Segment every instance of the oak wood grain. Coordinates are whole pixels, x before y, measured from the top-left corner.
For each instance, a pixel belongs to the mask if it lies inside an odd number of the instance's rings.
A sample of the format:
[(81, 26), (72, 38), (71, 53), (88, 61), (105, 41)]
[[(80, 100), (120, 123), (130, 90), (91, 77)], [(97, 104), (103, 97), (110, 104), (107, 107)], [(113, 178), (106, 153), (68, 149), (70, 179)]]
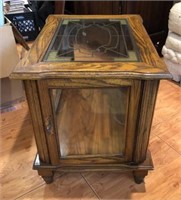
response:
[(25, 89), (29, 106), (31, 115), (31, 117), (33, 124), (35, 138), (38, 152), (40, 156), (41, 161), (45, 163), (49, 163), (50, 162), (50, 158), (48, 154), (48, 150), (46, 144), (46, 138), (44, 134), (43, 121), (41, 114), (40, 116), (41, 110), (39, 100), (38, 94), (37, 87), (36, 83), (32, 81), (27, 81), (25, 82), (24, 83)]
[[(58, 159), (62, 166), (74, 164), (72, 165), (102, 163), (131, 162), (132, 160), (136, 127), (141, 90), (141, 81), (110, 79), (53, 79), (46, 81), (38, 81), (38, 85), (41, 105), (43, 116), (46, 136), (50, 158), (54, 159), (58, 165)], [(115, 120), (110, 120), (107, 102), (113, 106), (117, 113), (123, 114), (121, 110), (125, 104), (125, 110), (129, 109), (129, 113), (126, 113), (125, 124), (121, 129), (118, 125), (116, 126)], [(50, 99), (54, 99), (51, 94), (51, 89), (56, 90), (53, 88), (61, 88), (60, 103), (58, 107), (62, 112), (63, 105), (68, 105), (66, 109), (58, 117), (58, 121), (56, 115), (55, 106), (50, 101)], [(121, 93), (117, 96), (114, 92), (116, 88), (121, 91), (128, 87), (128, 91), (125, 98), (122, 94), (119, 98), (120, 99), (120, 107), (118, 100), (116, 100)], [(101, 110), (107, 112), (103, 117), (99, 115), (89, 112), (88, 113), (90, 106), (95, 111)], [(111, 143), (119, 139), (120, 140), (118, 132), (121, 134), (124, 132), (126, 136), (116, 146)], [(105, 87), (110, 88), (107, 96), (105, 92), (96, 92), (96, 96), (94, 93), (89, 93), (87, 88), (92, 88), (91, 91), (105, 91), (109, 89), (102, 89)], [(120, 151), (124, 149), (124, 152), (121, 152), (113, 150), (112, 155), (108, 155), (110, 150), (107, 144), (111, 144), (110, 148), (121, 148)], [(64, 159), (65, 155), (65, 151), (69, 151), (74, 152), (74, 158), (68, 158)], [(102, 137), (102, 127), (105, 133), (109, 134), (105, 145), (105, 141), (101, 141)], [(114, 139), (113, 130), (113, 126), (115, 128), (119, 127), (119, 131), (115, 130), (115, 134), (116, 140)], [(81, 101), (81, 99), (86, 99), (86, 96), (91, 97), (88, 101), (89, 103)], [(79, 150), (82, 154), (75, 157), (75, 156)], [(89, 156), (86, 158), (84, 157), (89, 150)], [(108, 126), (112, 126), (110, 133)], [(75, 149), (76, 144), (80, 150)], [(109, 141), (110, 135), (112, 139)], [(84, 142), (80, 140), (84, 138)], [(93, 152), (97, 152), (95, 156)], [(84, 91), (81, 95), (81, 90)], [(124, 154), (124, 157), (119, 155)], [(83, 88), (81, 89), (74, 89), (76, 88)], [(98, 89), (92, 89), (94, 88), (100, 88)], [(102, 123), (106, 123), (106, 126)], [(89, 139), (93, 139), (90, 142)], [(47, 126), (49, 130), (47, 131)], [(122, 101), (123, 105), (121, 105)]]
[[(122, 16), (103, 16), (104, 19), (108, 18), (119, 19), (124, 17), (128, 20), (137, 44), (141, 62), (72, 62), (41, 62), (43, 58), (47, 48), (58, 25), (62, 19), (80, 18), (80, 16), (61, 16), (49, 16), (47, 24), (33, 45), (28, 56), (15, 70), (14, 77), (24, 80), (34, 126), (35, 136), (38, 148), (38, 155), (34, 163), (34, 167), (46, 182), (49, 183), (53, 181), (53, 175), (55, 171), (71, 171), (106, 170), (121, 171), (132, 170), (137, 183), (141, 183), (148, 170), (153, 169), (151, 158), (147, 152), (151, 125), (159, 81), (159, 79), (171, 77), (162, 61), (157, 54), (142, 24), (140, 17), (132, 15)], [(52, 90), (59, 89), (58, 97), (54, 98), (52, 94)], [(81, 19), (99, 18), (101, 16), (82, 16)], [(56, 98), (56, 103), (51, 102)], [(57, 99), (61, 99), (58, 105)], [(147, 159), (149, 164), (145, 166)], [(80, 56), (76, 53), (76, 57)]]
[[(141, 16), (135, 15), (103, 15), (99, 16), (93, 15), (89, 16), (85, 15), (53, 15), (48, 18), (45, 26), (33, 45), (27, 56), (19, 63), (14, 71), (11, 75), (12, 78), (19, 79), (38, 79), (56, 77), (88, 77), (96, 75), (101, 77), (106, 76), (130, 78), (132, 77), (139, 78), (147, 79), (162, 78), (171, 78), (171, 76), (168, 72), (165, 65), (158, 55), (142, 24)], [(99, 19), (97, 18), (106, 19), (120, 19), (124, 18), (128, 20), (130, 25), (137, 44), (139, 53), (142, 61), (140, 62), (91, 62), (93, 63), (81, 62), (42, 62), (42, 59), (47, 49), (58, 26), (59, 22), (63, 19), (73, 19), (71, 18)]]
[[(58, 148), (58, 141), (56, 137), (55, 136), (55, 125), (53, 122), (54, 119), (52, 111), (51, 104), (49, 96), (49, 92), (47, 89), (47, 81), (39, 81), (37, 84), (38, 89), (39, 93), (39, 101), (41, 108), (42, 117), (43, 119), (44, 135), (46, 138), (45, 146), (46, 145), (47, 145), (48, 151), (48, 155), (50, 156), (50, 160), (52, 165), (55, 165), (59, 163), (59, 156), (60, 154)], [(41, 140), (39, 137), (38, 140)], [(36, 102), (35, 103), (36, 105)], [(47, 109), (44, 109), (45, 108)], [(35, 133), (36, 135), (36, 132)]]
[(134, 157), (133, 158), (136, 163), (143, 161), (145, 159), (148, 145), (150, 133), (151, 126), (154, 112), (154, 109), (156, 101), (157, 93), (159, 85), (159, 81), (144, 81), (143, 83), (142, 94), (144, 94), (142, 97), (139, 113), (139, 120), (137, 130), (137, 136), (135, 144), (134, 155)]

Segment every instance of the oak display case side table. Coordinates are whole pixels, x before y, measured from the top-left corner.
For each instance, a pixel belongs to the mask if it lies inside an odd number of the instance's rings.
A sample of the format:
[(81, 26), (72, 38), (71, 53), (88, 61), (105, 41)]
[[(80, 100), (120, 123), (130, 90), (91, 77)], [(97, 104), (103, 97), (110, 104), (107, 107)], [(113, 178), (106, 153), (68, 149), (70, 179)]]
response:
[(48, 17), (46, 24), (27, 55), (17, 66), (11, 75), (12, 78), (23, 80), (25, 87), (28, 102), (32, 118), (37, 149), (37, 154), (33, 166), (44, 179), (47, 184), (53, 182), (53, 175), (55, 171), (65, 172), (96, 171), (129, 171), (133, 172), (136, 183), (141, 183), (149, 170), (153, 170), (153, 165), (148, 146), (150, 132), (154, 109), (160, 79), (170, 79), (171, 77), (163, 62), (159, 57), (142, 24), (142, 19), (137, 15), (98, 15), (83, 16), (75, 15), (53, 15)]

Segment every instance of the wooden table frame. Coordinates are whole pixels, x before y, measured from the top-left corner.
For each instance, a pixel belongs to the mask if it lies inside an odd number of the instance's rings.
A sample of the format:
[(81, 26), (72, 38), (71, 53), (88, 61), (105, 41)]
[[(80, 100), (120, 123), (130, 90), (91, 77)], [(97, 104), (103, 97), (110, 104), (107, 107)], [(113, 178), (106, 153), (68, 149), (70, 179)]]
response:
[[(95, 16), (53, 15), (47, 19), (46, 24), (27, 55), (17, 66), (11, 75), (11, 78), (23, 80), (31, 114), (34, 129), (35, 137), (38, 153), (34, 162), (34, 167), (47, 183), (53, 182), (53, 172), (58, 171), (132, 171), (136, 182), (141, 183), (149, 170), (153, 169), (153, 165), (149, 151), (147, 151), (151, 126), (155, 104), (160, 79), (170, 79), (171, 76), (167, 70), (165, 65), (159, 57), (144, 28), (140, 16), (134, 15)], [(126, 150), (125, 158), (121, 159), (117, 157), (107, 157), (100, 156), (96, 157), (65, 159), (61, 159), (57, 137), (57, 131), (55, 126), (54, 115), (52, 108), (50, 93), (51, 88), (59, 88), (63, 89), (72, 88), (81, 88), (124, 87), (128, 87), (130, 93), (128, 123)], [(130, 26), (137, 45), (141, 62), (62, 62), (42, 62), (42, 59), (50, 43), (58, 25), (62, 18), (71, 18), (120, 19), (124, 18), (128, 20)]]

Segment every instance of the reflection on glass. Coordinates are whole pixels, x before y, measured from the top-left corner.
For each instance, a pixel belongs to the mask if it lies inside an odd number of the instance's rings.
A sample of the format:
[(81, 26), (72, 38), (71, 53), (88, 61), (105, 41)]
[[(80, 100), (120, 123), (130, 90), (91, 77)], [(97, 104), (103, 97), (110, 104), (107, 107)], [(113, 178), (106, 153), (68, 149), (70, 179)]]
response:
[(137, 52), (136, 54), (135, 45), (126, 19), (111, 20), (111, 19), (74, 19), (67, 20), (64, 19), (59, 26), (57, 31), (43, 60), (50, 61), (105, 61), (138, 61)]
[[(56, 115), (56, 126), (57, 126), (60, 144), (60, 152), (62, 157), (72, 156), (79, 155), (87, 155), (85, 156), (94, 155), (118, 155), (123, 156), (125, 148), (126, 124), (127, 110), (128, 106), (129, 90), (128, 86), (121, 88), (116, 88), (94, 89), (63, 89), (65, 90), (54, 89), (52, 90), (53, 100), (54, 107)], [(58, 104), (56, 103), (58, 98)]]

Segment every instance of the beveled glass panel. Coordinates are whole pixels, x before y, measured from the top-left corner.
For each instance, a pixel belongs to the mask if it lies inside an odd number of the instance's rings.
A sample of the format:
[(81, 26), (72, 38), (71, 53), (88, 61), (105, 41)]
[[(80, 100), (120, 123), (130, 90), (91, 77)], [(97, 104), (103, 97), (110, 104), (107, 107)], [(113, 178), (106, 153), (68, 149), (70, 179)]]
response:
[(120, 88), (77, 89), (52, 89), (51, 93), (53, 97), (52, 100), (53, 106), (55, 110), (55, 118), (58, 134), (60, 146), (60, 151), (61, 157), (86, 156), (107, 156), (118, 155), (123, 158), (125, 152), (126, 136), (126, 127), (128, 111), (129, 93), (129, 87), (122, 87)]
[(43, 60), (46, 61), (54, 61), (58, 62), (73, 61), (127, 61), (139, 61), (138, 55), (137, 55), (135, 42), (128, 24), (126, 19), (111, 20), (113, 19), (65, 19), (60, 23), (46, 54)]

